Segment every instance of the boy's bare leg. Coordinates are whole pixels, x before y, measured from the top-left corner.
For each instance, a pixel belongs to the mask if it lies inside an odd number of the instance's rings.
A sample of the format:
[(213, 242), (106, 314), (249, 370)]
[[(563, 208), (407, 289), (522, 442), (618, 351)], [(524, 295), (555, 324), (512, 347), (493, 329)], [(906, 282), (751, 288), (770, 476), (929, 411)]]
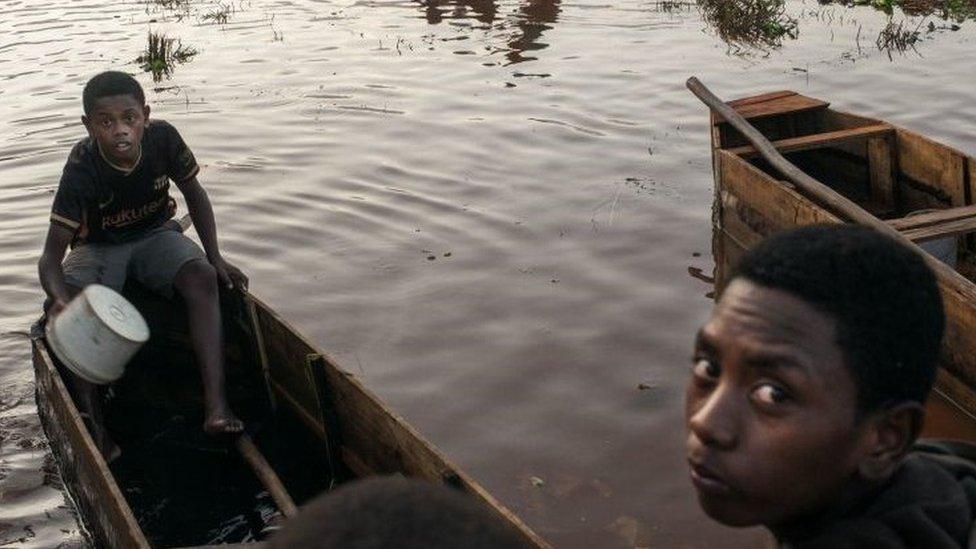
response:
[(106, 461), (110, 463), (121, 455), (121, 449), (110, 437), (104, 423), (102, 400), (99, 385), (88, 382), (65, 368), (64, 373), (77, 407), (85, 422), (94, 441)]
[(184, 299), (187, 306), (191, 341), (200, 367), (205, 396), (206, 416), (203, 426), (204, 431), (212, 435), (239, 433), (243, 431), (243, 423), (231, 410), (226, 397), (221, 317), (216, 273), (212, 266), (204, 260), (195, 260), (187, 263), (179, 270), (172, 284)]

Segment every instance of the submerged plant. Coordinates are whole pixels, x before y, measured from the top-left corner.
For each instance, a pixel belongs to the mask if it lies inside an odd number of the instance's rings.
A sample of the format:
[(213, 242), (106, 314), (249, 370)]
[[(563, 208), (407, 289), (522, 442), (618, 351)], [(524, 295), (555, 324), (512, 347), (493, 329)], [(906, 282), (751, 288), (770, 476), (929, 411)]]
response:
[(179, 40), (167, 37), (163, 34), (149, 32), (146, 50), (136, 60), (144, 71), (151, 73), (155, 83), (171, 76), (174, 65), (187, 62), (198, 53), (193, 47), (184, 47)]
[(775, 48), (781, 46), (783, 38), (795, 39), (798, 34), (798, 21), (786, 13), (784, 0), (698, 0), (698, 5), (706, 22), (714, 28), (721, 39), (731, 46), (743, 46), (763, 48)]
[(910, 49), (917, 52), (915, 45), (920, 38), (921, 21), (914, 29), (907, 29), (904, 25), (905, 21), (901, 21), (896, 25), (893, 21), (889, 20), (888, 24), (880, 32), (876, 42), (878, 49), (887, 53), (890, 59), (892, 56), (892, 51), (903, 53)]
[(227, 23), (233, 10), (231, 5), (218, 4), (218, 6), (202, 16), (202, 20), (215, 23), (219, 25), (223, 25)]

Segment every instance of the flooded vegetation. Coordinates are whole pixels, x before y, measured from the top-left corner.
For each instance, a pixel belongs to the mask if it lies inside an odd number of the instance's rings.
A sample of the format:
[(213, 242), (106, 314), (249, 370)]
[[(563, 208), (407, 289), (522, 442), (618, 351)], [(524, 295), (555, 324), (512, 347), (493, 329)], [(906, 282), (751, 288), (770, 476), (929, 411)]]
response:
[[(731, 53), (739, 55), (779, 48), (787, 41), (797, 39), (801, 30), (804, 13), (788, 10), (786, 0), (698, 0), (697, 4), (704, 20), (729, 47)], [(819, 0), (819, 6), (841, 5), (848, 8), (869, 7), (888, 15), (888, 22), (878, 33), (875, 42), (877, 49), (891, 57), (893, 53), (903, 54), (910, 51), (920, 54), (916, 45), (927, 36), (940, 31), (958, 31), (962, 22), (976, 20), (976, 1), (967, 0)], [(861, 36), (859, 31), (855, 39), (859, 49)], [(817, 11), (806, 10), (806, 15), (817, 15)]]
[(798, 33), (798, 21), (787, 13), (784, 0), (699, 0), (698, 5), (701, 10), (704, 20), (714, 27), (719, 37), (731, 46), (737, 48), (742, 46), (761, 48), (773, 48), (780, 47), (784, 40), (795, 39)]
[(60, 488), (33, 405), (34, 390), (25, 330), (37, 316), (42, 296), (35, 268), (57, 182), (70, 147), (82, 136), (80, 90), (90, 75), (113, 67), (135, 74), (145, 87), (153, 115), (176, 125), (202, 165), (200, 180), (211, 195), (224, 254), (247, 269), (253, 291), (322, 348), (542, 535), (561, 547), (753, 547), (765, 541), (757, 532), (726, 529), (704, 519), (684, 475), (682, 403), (692, 335), (710, 309), (712, 180), (706, 111), (681, 85), (695, 73), (725, 98), (790, 88), (838, 107), (891, 121), (971, 152), (975, 115), (970, 79), (937, 67), (970, 67), (976, 26), (971, 1), (846, 4), (811, 0), (669, 1), (439, 0), (341, 3), (291, 0), (273, 3), (158, 0), (80, 6), (71, 3), (13, 2), (0, 20), (0, 181), (0, 286), (6, 298), (0, 303), (0, 492), (0, 543), (79, 546), (84, 539)]
[(150, 32), (148, 36), (146, 50), (136, 59), (143, 71), (151, 74), (154, 82), (159, 82), (165, 78), (170, 78), (175, 66), (190, 61), (198, 52), (191, 47), (184, 46), (180, 40), (156, 33)]

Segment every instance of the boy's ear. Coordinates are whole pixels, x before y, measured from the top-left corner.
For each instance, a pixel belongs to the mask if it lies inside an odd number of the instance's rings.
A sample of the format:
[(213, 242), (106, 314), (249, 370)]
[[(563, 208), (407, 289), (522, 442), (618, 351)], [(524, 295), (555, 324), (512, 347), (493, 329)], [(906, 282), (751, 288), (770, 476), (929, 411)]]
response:
[(920, 434), (924, 418), (924, 408), (917, 402), (904, 402), (876, 412), (864, 420), (866, 423), (868, 447), (859, 464), (858, 471), (862, 478), (869, 481), (881, 481), (893, 474)]
[(81, 118), (82, 123), (85, 127), (88, 132), (91, 133), (90, 123), (90, 119), (86, 115), (82, 115)]
[(149, 124), (150, 111), (150, 109), (149, 105), (144, 105), (143, 108), (144, 120), (144, 124), (147, 128)]

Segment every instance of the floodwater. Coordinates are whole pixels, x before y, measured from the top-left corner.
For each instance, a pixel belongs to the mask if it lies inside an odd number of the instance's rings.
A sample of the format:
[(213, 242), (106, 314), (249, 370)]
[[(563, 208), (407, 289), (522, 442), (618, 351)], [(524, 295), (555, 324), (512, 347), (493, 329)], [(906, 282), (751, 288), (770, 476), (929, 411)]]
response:
[[(140, 75), (155, 115), (176, 124), (196, 154), (215, 209), (223, 253), (249, 273), (253, 290), (370, 387), (540, 533), (562, 547), (751, 547), (766, 539), (756, 530), (731, 530), (709, 522), (697, 508), (683, 463), (682, 401), (692, 335), (709, 311), (707, 276), (712, 271), (710, 214), (712, 191), (706, 111), (682, 86), (695, 73), (724, 98), (786, 88), (833, 101), (835, 106), (898, 123), (971, 152), (976, 116), (976, 24), (923, 15), (881, 11), (789, 0), (784, 34), (759, 39), (716, 27), (716, 10), (675, 1), (394, 1), (70, 2), (7, 0), (0, 7), (0, 544), (39, 547), (80, 545), (84, 539), (59, 486), (35, 412), (26, 330), (42, 301), (35, 270), (59, 173), (71, 145), (82, 136), (80, 94), (85, 80), (97, 71), (117, 67)], [(901, 24), (902, 31), (919, 30), (913, 48), (881, 50)], [(141, 58), (150, 47), (170, 51), (166, 66)]]

